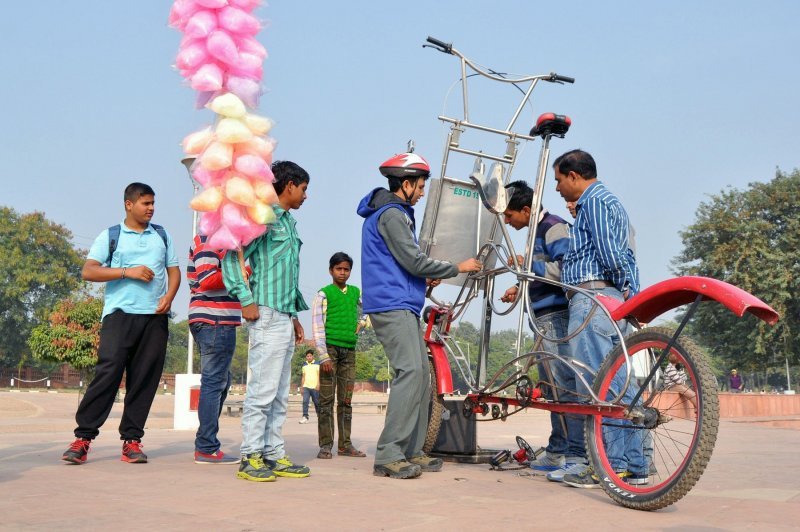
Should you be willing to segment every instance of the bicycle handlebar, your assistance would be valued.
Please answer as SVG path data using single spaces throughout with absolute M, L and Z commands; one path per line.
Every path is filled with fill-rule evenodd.
M 446 43 L 430 36 L 425 40 L 433 46 L 430 46 L 437 49 L 443 53 L 452 54 L 452 43 Z M 424 48 L 428 45 L 423 45 Z
M 559 75 L 555 73 L 551 73 L 547 81 L 554 82 L 573 83 L 575 82 L 575 78 Z

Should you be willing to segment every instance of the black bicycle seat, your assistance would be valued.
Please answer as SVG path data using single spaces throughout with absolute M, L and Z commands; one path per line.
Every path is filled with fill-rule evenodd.
M 544 113 L 537 119 L 536 124 L 530 131 L 530 136 L 554 136 L 563 138 L 571 126 L 571 120 L 568 116 L 551 113 Z

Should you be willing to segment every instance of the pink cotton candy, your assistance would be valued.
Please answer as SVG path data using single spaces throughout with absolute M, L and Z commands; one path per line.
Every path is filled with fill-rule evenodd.
M 200 164 L 195 164 L 192 168 L 192 177 L 205 188 L 221 184 L 225 175 L 225 171 L 213 171 L 206 168 Z
M 226 202 L 223 205 L 220 211 L 222 224 L 231 230 L 234 234 L 238 234 L 238 231 L 247 227 L 251 222 L 246 216 L 241 208 L 235 204 Z
M 209 36 L 211 32 L 215 30 L 218 26 L 217 17 L 214 12 L 206 10 L 201 10 L 194 14 L 187 22 L 184 29 L 185 35 L 192 38 L 205 38 Z
M 175 0 L 170 11 L 168 19 L 168 25 L 182 31 L 183 30 L 188 20 L 200 7 L 191 0 Z
M 226 89 L 240 98 L 248 107 L 253 108 L 258 107 L 259 98 L 262 92 L 261 85 L 257 81 L 239 76 L 229 75 L 224 83 Z
M 229 6 L 224 8 L 219 11 L 218 16 L 219 26 L 227 30 L 233 34 L 250 35 L 254 35 L 260 30 L 261 26 L 260 22 L 252 15 L 238 8 Z
M 239 241 L 235 235 L 226 226 L 222 225 L 207 239 L 207 245 L 213 249 L 222 249 L 233 250 L 239 248 Z
M 204 212 L 206 213 L 201 213 L 198 225 L 198 232 L 202 235 L 208 236 L 218 229 L 220 226 L 220 214 L 217 212 Z
M 228 0 L 193 0 L 197 5 L 208 9 L 218 9 L 228 5 Z
M 249 12 L 262 4 L 261 0 L 228 0 L 228 4 L 239 8 Z
M 263 225 L 251 224 L 250 226 L 240 231 L 240 237 L 241 245 L 245 246 L 266 232 L 267 227 Z
M 206 47 L 210 55 L 219 60 L 229 65 L 235 64 L 239 58 L 239 54 L 235 43 L 231 36 L 225 31 L 219 29 L 212 32 L 207 39 Z
M 249 177 L 254 177 L 264 179 L 268 178 L 272 173 L 269 165 L 261 158 L 255 155 L 245 154 L 235 158 L 234 163 L 234 169 L 239 172 Z
M 190 80 L 190 84 L 193 89 L 200 91 L 216 91 L 222 88 L 223 80 L 223 71 L 216 63 L 209 63 L 200 67 Z
M 246 36 L 236 36 L 234 40 L 240 53 L 249 53 L 260 57 L 263 61 L 268 56 L 266 48 L 254 37 L 244 35 Z
M 257 81 L 263 79 L 263 60 L 259 57 L 253 54 L 245 53 L 241 53 L 235 61 L 228 63 L 229 67 L 229 72 L 234 75 L 252 79 Z
M 178 69 L 194 72 L 201 66 L 212 59 L 209 55 L 203 42 L 194 40 L 182 45 L 176 57 L 176 65 Z M 184 76 L 186 75 L 182 72 Z

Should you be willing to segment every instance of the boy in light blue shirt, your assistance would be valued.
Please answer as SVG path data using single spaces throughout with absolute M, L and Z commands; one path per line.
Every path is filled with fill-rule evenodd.
M 75 440 L 61 457 L 65 462 L 82 465 L 86 460 L 90 444 L 109 415 L 123 375 L 127 374 L 125 403 L 119 430 L 123 444 L 121 460 L 131 463 L 146 463 L 147 457 L 141 449 L 144 426 L 158 386 L 164 364 L 168 334 L 168 314 L 180 283 L 180 273 L 171 238 L 161 226 L 149 223 L 154 214 L 155 194 L 152 188 L 142 183 L 132 183 L 125 190 L 124 201 L 126 216 L 123 223 L 104 230 L 93 243 L 82 271 L 83 280 L 107 283 L 106 288 L 95 377 L 90 384 L 76 414 Z

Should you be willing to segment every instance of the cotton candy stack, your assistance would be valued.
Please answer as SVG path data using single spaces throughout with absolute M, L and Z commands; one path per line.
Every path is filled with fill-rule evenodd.
M 198 93 L 198 103 L 217 114 L 215 125 L 192 133 L 183 140 L 183 149 L 187 155 L 197 157 L 190 172 L 204 188 L 191 202 L 192 209 L 201 212 L 199 232 L 209 236 L 209 245 L 214 248 L 235 249 L 247 244 L 266 230 L 265 226 L 276 219 L 271 206 L 278 201 L 272 183 L 274 179 L 270 168 L 275 141 L 267 136 L 273 124 L 270 119 L 250 112 L 258 106 L 266 49 L 254 38 L 262 24 L 251 14 L 261 0 L 175 0 L 170 15 L 168 24 L 184 33 L 176 60 L 176 66 L 181 74 Z

